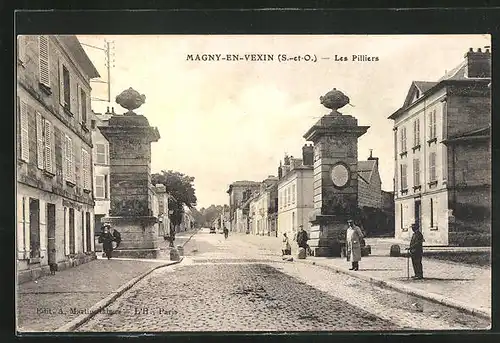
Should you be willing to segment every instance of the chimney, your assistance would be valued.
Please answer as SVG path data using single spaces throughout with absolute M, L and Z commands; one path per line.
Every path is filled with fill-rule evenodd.
M 378 163 L 379 159 L 378 157 L 373 157 L 372 155 L 373 149 L 370 149 L 370 157 L 369 155 L 368 160 L 375 160 L 376 164 L 377 168 L 378 167 Z
M 280 160 L 280 164 L 278 168 L 278 179 L 281 179 L 283 175 L 283 170 L 282 165 Z
M 286 166 L 288 165 L 289 167 L 290 163 L 290 157 L 287 155 L 285 155 L 284 160 L 284 165 Z
M 303 165 L 313 165 L 314 163 L 313 158 L 314 160 L 314 149 L 312 144 L 308 145 L 309 144 L 305 144 L 302 148 L 302 155 Z
M 106 114 L 109 114 L 110 113 L 109 108 L 109 106 L 107 106 Z
M 114 114 L 115 114 L 114 107 L 112 107 L 112 109 L 111 113 Z
M 481 48 L 478 48 L 475 52 L 471 47 L 465 55 L 467 65 L 466 66 L 466 76 L 469 78 L 487 78 L 491 77 L 491 54 L 488 47 L 486 47 L 486 51 L 482 52 Z

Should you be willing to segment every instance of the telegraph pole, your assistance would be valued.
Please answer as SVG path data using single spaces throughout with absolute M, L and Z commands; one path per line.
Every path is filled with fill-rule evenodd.
M 115 60 L 110 58 L 115 56 L 111 54 L 112 45 L 110 44 L 115 42 L 113 41 L 105 41 L 104 49 L 102 48 L 88 44 L 81 43 L 81 45 L 100 50 L 105 53 L 105 65 L 107 69 L 107 81 L 97 80 L 91 80 L 91 82 L 98 83 L 107 83 L 107 99 L 102 99 L 93 97 L 92 100 L 97 101 L 107 101 L 110 105 L 111 101 L 111 68 L 115 66 L 114 64 Z

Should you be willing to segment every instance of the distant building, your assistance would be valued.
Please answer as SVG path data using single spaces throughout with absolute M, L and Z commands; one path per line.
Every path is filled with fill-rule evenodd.
M 245 200 L 247 200 L 251 193 L 256 190 L 260 189 L 260 182 L 252 181 L 237 181 L 232 183 L 227 191 L 229 198 L 229 231 L 235 231 L 239 230 L 242 226 L 238 224 L 237 218 L 236 214 L 237 210 Z
M 275 200 L 277 197 L 277 189 L 276 185 L 278 181 L 278 178 L 274 176 L 270 176 L 262 182 L 259 190 L 251 201 L 249 206 L 253 209 L 252 214 L 252 225 L 251 232 L 258 235 L 276 236 L 276 225 L 275 204 Z
M 304 145 L 302 149 L 303 153 L 303 159 L 296 159 L 285 155 L 284 162 L 278 169 L 279 181 L 277 185 L 278 205 L 278 229 L 277 235 L 280 236 L 285 232 L 290 235 L 295 235 L 298 230 L 298 226 L 302 225 L 307 232 L 310 228 L 309 219 L 309 213 L 313 208 L 313 145 Z
M 17 152 L 17 230 L 16 234 L 17 272 L 19 282 L 35 279 L 49 272 L 49 263 L 58 264 L 59 270 L 95 259 L 94 244 L 94 206 L 92 180 L 92 146 L 90 126 L 90 99 L 91 91 L 90 80 L 100 76 L 75 36 L 30 35 L 17 37 Z
M 388 118 L 394 120 L 394 144 L 395 238 L 409 240 L 411 235 L 410 225 L 415 222 L 420 228 L 428 245 L 468 245 L 462 241 L 464 235 L 489 234 L 491 227 L 489 212 L 491 207 L 491 128 L 491 55 L 488 49 L 484 52 L 471 50 L 465 54 L 465 60 L 439 80 L 434 82 L 414 81 L 411 85 L 402 107 Z
M 358 161 L 357 169 L 358 171 L 358 207 L 362 208 L 363 207 L 382 208 L 382 202 L 381 180 L 379 172 L 378 158 L 372 156 L 372 151 L 370 151 L 370 155 L 367 161 Z

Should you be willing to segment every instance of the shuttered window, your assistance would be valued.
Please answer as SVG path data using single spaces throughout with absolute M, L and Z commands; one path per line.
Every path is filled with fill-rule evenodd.
M 20 101 L 20 115 L 21 137 L 21 159 L 29 163 L 29 119 L 27 105 L 24 101 Z
M 64 157 L 65 161 L 64 166 L 65 164 L 65 178 L 66 180 L 74 183 L 75 181 L 75 174 L 74 155 L 74 151 L 72 141 L 68 136 L 65 136 L 65 143 L 66 141 L 64 152 L 65 150 L 65 155 Z
M 64 65 L 62 68 L 63 92 L 63 105 L 67 108 L 71 110 L 71 94 L 70 79 L 70 75 L 68 70 Z
M 105 177 L 104 175 L 96 175 L 95 190 L 95 197 L 99 199 L 104 199 L 106 194 L 105 190 L 106 186 Z
M 106 145 L 105 144 L 97 143 L 95 144 L 96 150 L 96 162 L 100 164 L 107 164 L 106 147 Z
M 401 153 L 403 153 L 407 151 L 406 138 L 406 127 L 402 127 L 401 130 Z
M 402 164 L 400 168 L 401 168 L 401 188 L 402 190 L 406 190 L 407 188 L 407 166 L 404 164 Z
M 44 146 L 45 148 L 43 133 L 43 120 L 42 115 L 38 112 L 36 112 L 36 122 L 37 154 L 37 165 L 39 169 L 44 169 Z
M 435 152 L 431 152 L 429 156 L 429 174 L 430 182 L 436 181 L 437 180 L 436 171 L 436 154 Z
M 436 110 L 434 110 L 429 113 L 429 139 L 432 139 L 436 138 Z
M 50 70 L 49 66 L 50 66 L 49 44 L 49 40 L 47 36 L 39 36 L 39 69 L 40 83 L 50 88 Z
M 80 90 L 80 114 L 81 122 L 84 124 L 88 123 L 87 122 L 87 97 L 85 92 L 81 87 Z
M 44 163 L 45 167 L 45 170 L 49 172 L 50 173 L 54 174 L 53 157 L 54 159 L 54 140 L 52 124 L 47 120 L 44 120 L 44 125 L 45 153 L 44 157 L 45 157 Z
M 91 189 L 90 188 L 90 169 L 89 153 L 84 149 L 82 149 L 82 160 L 83 180 L 83 188 L 87 190 Z
M 414 181 L 414 186 L 420 186 L 420 160 L 418 159 L 414 159 L 413 162 Z
M 416 118 L 414 122 L 414 145 L 415 147 L 419 145 L 420 145 L 420 127 L 419 118 Z

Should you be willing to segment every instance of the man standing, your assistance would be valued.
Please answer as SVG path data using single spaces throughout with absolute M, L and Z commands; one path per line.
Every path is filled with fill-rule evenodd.
M 299 248 L 304 248 L 307 252 L 307 242 L 309 239 L 307 232 L 304 230 L 303 225 L 300 225 L 299 228 L 299 232 L 297 233 L 296 240 Z
M 229 238 L 228 237 L 228 228 L 227 230 L 226 226 L 224 226 L 223 231 L 225 239 Z
M 411 225 L 413 233 L 410 243 L 409 249 L 409 253 L 411 257 L 415 276 L 412 276 L 413 279 L 423 279 L 422 254 L 423 256 L 423 245 L 424 239 L 422 234 L 419 230 L 418 226 L 415 224 Z
M 363 237 L 363 234 L 361 230 L 358 226 L 354 225 L 353 220 L 350 219 L 347 221 L 348 227 L 346 234 L 347 252 L 347 260 L 352 262 L 352 267 L 349 269 L 355 271 L 359 270 L 359 262 L 361 259 L 361 241 Z

